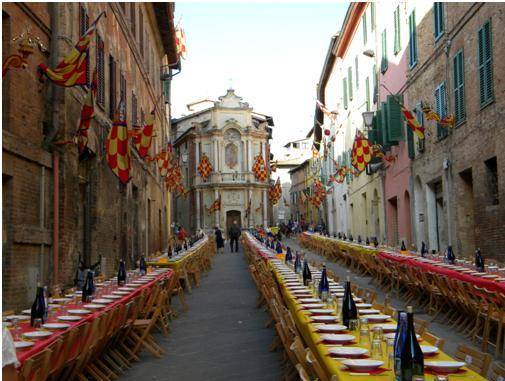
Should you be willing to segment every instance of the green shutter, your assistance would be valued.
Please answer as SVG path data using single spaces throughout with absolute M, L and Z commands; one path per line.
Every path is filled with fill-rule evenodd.
M 378 77 L 377 68 L 376 64 L 374 64 L 373 69 L 373 102 L 374 104 L 378 102 Z
M 445 117 L 447 112 L 446 101 L 446 95 L 445 82 L 443 82 L 435 89 L 435 97 L 436 111 L 441 118 Z M 442 138 L 448 135 L 448 126 L 443 127 L 437 123 L 437 137 Z
M 358 55 L 356 55 L 355 60 L 355 66 L 356 82 L 356 89 L 359 89 L 359 74 L 358 59 Z
M 434 19 L 434 34 L 435 40 L 437 40 L 443 35 L 444 31 L 444 16 L 443 3 L 441 2 L 435 2 L 433 7 Z
M 365 12 L 362 16 L 362 20 L 363 42 L 365 46 L 367 43 L 367 23 L 366 14 Z
M 454 90 L 455 120 L 456 124 L 458 124 L 464 120 L 466 116 L 464 98 L 464 70 L 463 51 L 461 48 L 456 54 L 453 59 L 453 82 Z
M 388 120 L 387 103 L 382 101 L 381 106 L 381 126 L 382 144 L 383 146 L 385 151 L 389 150 L 390 146 L 390 143 L 388 137 Z
M 368 138 L 372 143 L 373 144 L 378 144 L 377 141 L 377 127 L 376 116 L 374 116 L 373 119 L 372 128 L 368 130 Z
M 387 47 L 387 39 L 386 30 L 385 28 L 381 35 L 382 49 L 381 68 L 381 72 L 383 73 L 387 70 L 388 66 Z
M 346 78 L 343 78 L 343 99 L 344 109 L 346 109 L 348 108 L 347 91 L 347 83 Z
M 375 123 L 374 128 L 375 128 L 377 132 L 376 131 L 377 144 L 383 145 L 384 144 L 383 140 L 382 127 L 382 113 L 380 108 L 376 110 Z
M 401 49 L 400 32 L 400 9 L 398 5 L 394 12 L 394 52 L 395 54 L 399 53 Z
M 409 16 L 409 65 L 412 69 L 417 63 L 417 44 L 416 27 L 415 14 L 415 10 L 413 10 L 411 14 Z
M 478 60 L 479 70 L 480 92 L 480 102 L 481 106 L 485 106 L 492 101 L 494 96 L 493 91 L 492 53 L 491 28 L 491 24 L 489 20 L 478 30 Z
M 395 99 L 392 95 L 388 95 L 387 100 L 387 107 L 388 129 L 388 140 L 395 143 L 403 139 L 403 114 L 402 114 L 399 102 L 401 102 L 401 97 L 396 95 Z
M 366 102 L 366 111 L 370 111 L 371 106 L 370 97 L 370 88 L 369 77 L 366 77 L 365 84 Z
M 352 71 L 352 66 L 349 66 L 348 69 L 348 82 L 349 100 L 352 101 L 353 99 L 353 88 Z

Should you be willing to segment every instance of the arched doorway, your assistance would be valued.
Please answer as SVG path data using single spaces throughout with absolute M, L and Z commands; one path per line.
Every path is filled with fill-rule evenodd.
M 411 223 L 411 219 L 410 196 L 408 191 L 406 190 L 404 194 L 403 212 L 403 216 L 404 220 L 403 227 L 404 231 L 403 234 L 406 240 L 406 244 L 409 249 L 412 242 Z
M 241 227 L 241 212 L 237 210 L 230 210 L 226 212 L 226 233 L 227 235 L 229 230 L 232 225 L 233 225 L 234 221 L 236 221 L 238 226 Z

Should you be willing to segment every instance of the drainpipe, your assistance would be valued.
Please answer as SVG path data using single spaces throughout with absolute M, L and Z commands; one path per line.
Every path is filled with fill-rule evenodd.
M 59 254 L 59 155 L 58 151 L 53 151 L 53 179 L 54 183 L 53 198 L 53 260 L 53 285 L 57 285 L 59 278 L 58 274 Z
M 39 217 L 39 226 L 42 231 L 45 226 L 45 168 L 42 164 L 41 169 L 40 194 L 39 196 L 40 204 Z M 44 257 L 45 245 L 43 241 L 40 247 L 39 268 L 41 269 L 41 273 L 39 277 L 39 282 L 43 283 L 42 277 L 44 266 Z

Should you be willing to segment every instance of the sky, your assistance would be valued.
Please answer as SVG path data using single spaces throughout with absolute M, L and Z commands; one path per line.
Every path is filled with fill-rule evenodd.
M 175 21 L 181 20 L 186 35 L 187 57 L 182 63 L 182 72 L 173 79 L 172 86 L 173 117 L 179 117 L 187 113 L 186 104 L 206 98 L 216 99 L 226 93 L 226 89 L 231 87 L 257 112 L 273 116 L 275 125 L 273 135 L 272 149 L 274 153 L 288 141 L 304 137 L 313 125 L 316 89 L 331 38 L 341 27 L 349 2 L 321 3 L 186 3 L 176 2 Z

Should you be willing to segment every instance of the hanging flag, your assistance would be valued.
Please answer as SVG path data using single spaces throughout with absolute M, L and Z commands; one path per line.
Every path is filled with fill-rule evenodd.
M 455 120 L 453 115 L 451 114 L 441 119 L 439 123 L 441 125 L 439 126 L 453 128 L 455 123 Z
M 160 153 L 156 155 L 154 159 L 156 160 L 160 174 L 163 177 L 167 176 L 167 175 L 171 168 L 172 164 L 173 148 L 171 144 L 169 143 L 166 149 L 162 149 Z
M 434 111 L 432 109 L 428 104 L 422 106 L 422 110 L 425 115 L 427 120 L 432 120 L 438 123 L 440 120 L 440 116 Z
M 354 141 L 352 151 L 352 164 L 354 168 L 358 171 L 358 174 L 364 170 L 369 162 L 371 161 L 372 157 L 372 148 L 371 150 L 372 145 L 370 141 L 366 138 L 357 133 Z
M 180 20 L 175 29 L 175 35 L 176 49 L 178 56 L 184 59 L 185 59 L 187 54 L 186 47 L 186 39 L 184 30 L 182 26 L 182 22 Z
M 276 205 L 278 202 L 282 194 L 282 190 L 280 182 L 280 178 L 278 178 L 275 184 L 270 186 L 268 193 L 269 198 L 272 204 L 272 205 Z
M 141 158 L 145 158 L 148 154 L 149 149 L 152 143 L 153 133 L 154 133 L 154 129 L 155 109 L 151 113 L 147 115 L 146 120 L 142 129 L 142 130 L 135 134 L 133 141 L 136 148 Z
M 114 173 L 120 180 L 123 184 L 127 184 L 130 179 L 131 160 L 130 159 L 130 150 L 128 142 L 128 130 L 126 120 L 124 120 L 124 103 L 121 99 L 117 114 L 108 135 L 105 143 L 107 163 Z
M 208 214 L 210 214 L 216 211 L 222 210 L 221 209 L 221 194 L 219 194 L 218 198 L 213 202 L 209 208 L 207 208 Z
M 259 207 L 254 210 L 257 212 L 261 211 L 261 210 L 263 206 L 263 202 L 260 202 Z
M 394 163 L 396 161 L 397 155 L 384 155 L 383 158 L 383 160 L 387 161 L 389 163 Z
M 268 178 L 268 172 L 266 167 L 265 162 L 261 154 L 258 154 L 255 158 L 255 162 L 253 166 L 252 170 L 255 175 L 256 179 L 262 182 L 266 181 Z
M 78 148 L 79 158 L 84 158 L 89 152 L 87 147 L 88 139 L 88 131 L 91 125 L 91 121 L 94 117 L 94 96 L 96 95 L 97 83 L 97 72 L 95 67 L 93 74 L 93 78 L 90 90 L 88 92 L 85 97 L 84 102 L 81 109 L 81 113 L 79 125 L 75 135 L 75 139 Z
M 106 12 L 102 12 L 91 25 L 88 29 L 80 38 L 76 44 L 68 54 L 57 66 L 54 70 L 49 68 L 43 63 L 39 64 L 38 71 L 39 80 L 41 80 L 44 75 L 55 84 L 63 87 L 82 86 L 87 86 L 87 81 L 86 74 L 88 69 L 89 59 L 89 49 L 96 27 L 98 21 Z
M 213 168 L 209 160 L 208 156 L 204 153 L 203 152 L 202 158 L 199 165 L 198 166 L 198 171 L 204 182 L 206 182 L 210 174 L 213 170 Z
M 182 174 L 180 166 L 178 159 L 174 157 L 168 168 L 167 173 L 165 177 L 165 181 L 167 188 L 171 193 L 177 191 L 182 184 Z
M 323 103 L 318 100 L 316 100 L 316 103 L 317 105 L 324 114 L 334 123 L 336 120 L 336 114 L 331 112 Z
M 411 111 L 406 108 L 401 104 L 400 103 L 401 110 L 406 120 L 408 125 L 412 130 L 420 139 L 424 139 L 425 137 L 424 131 L 424 127 L 420 125 L 416 118 L 415 118 L 411 112 Z

